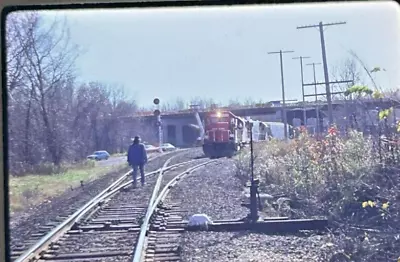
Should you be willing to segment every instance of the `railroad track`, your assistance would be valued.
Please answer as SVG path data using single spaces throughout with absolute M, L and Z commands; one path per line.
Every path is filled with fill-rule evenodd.
M 33 233 L 27 232 L 22 232 L 28 235 L 26 236 L 18 237 L 18 235 L 13 239 L 11 241 L 11 259 L 14 260 L 21 256 L 28 250 L 35 245 L 48 234 L 55 230 L 67 219 L 73 214 L 79 210 L 87 202 L 81 201 L 79 199 L 76 204 L 68 205 L 63 209 L 56 215 L 48 221 L 45 220 L 44 222 L 36 220 L 32 221 L 32 226 L 29 227 L 29 231 Z M 170 157 L 174 152 L 164 154 L 155 156 L 149 158 L 149 164 L 156 165 L 159 169 L 159 161 Z M 125 180 L 128 181 L 131 172 L 127 172 L 127 173 L 123 175 L 116 181 L 112 185 L 114 186 L 119 184 Z M 92 192 L 87 192 L 86 187 L 82 189 L 82 196 L 88 202 L 92 201 L 90 194 Z M 111 189 L 107 184 L 103 184 L 108 180 L 104 180 L 106 181 L 100 183 L 107 189 L 97 192 L 103 192 L 98 195 L 100 195 Z M 35 228 L 32 231 L 31 228 Z
M 144 252 L 148 244 L 151 249 L 151 239 L 145 236 L 154 234 L 153 230 L 159 227 L 159 218 L 161 210 L 159 205 L 168 192 L 170 187 L 186 174 L 211 162 L 207 159 L 197 159 L 170 165 L 179 154 L 168 159 L 160 169 L 146 174 L 146 186 L 133 188 L 128 173 L 123 176 L 69 217 L 49 233 L 39 239 L 29 250 L 14 261 L 133 261 L 141 261 L 147 257 Z
M 161 192 L 156 194 L 156 197 L 154 201 L 147 211 L 146 216 L 143 222 L 137 245 L 135 251 L 133 259 L 134 262 L 144 261 L 148 262 L 153 261 L 180 261 L 180 247 L 181 233 L 184 232 L 187 222 L 182 220 L 182 217 L 176 214 L 182 213 L 178 204 L 168 203 L 166 206 L 163 202 L 171 189 L 175 185 L 185 176 L 190 174 L 194 171 L 211 163 L 216 162 L 216 160 L 205 160 L 184 170 L 172 178 L 166 180 L 168 181 Z

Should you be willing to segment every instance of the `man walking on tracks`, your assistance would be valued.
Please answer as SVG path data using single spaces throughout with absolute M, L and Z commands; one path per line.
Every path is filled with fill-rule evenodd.
M 137 183 L 137 173 L 138 169 L 140 169 L 141 177 L 141 183 L 143 187 L 145 181 L 144 170 L 144 166 L 147 162 L 147 155 L 145 147 L 140 141 L 140 137 L 136 136 L 133 141 L 128 150 L 127 160 L 129 164 L 133 169 L 133 186 L 135 187 Z

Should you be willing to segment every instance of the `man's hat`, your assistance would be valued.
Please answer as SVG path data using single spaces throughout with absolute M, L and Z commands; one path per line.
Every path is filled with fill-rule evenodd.
M 140 136 L 136 136 L 133 138 L 131 138 L 132 142 L 135 141 L 140 141 Z

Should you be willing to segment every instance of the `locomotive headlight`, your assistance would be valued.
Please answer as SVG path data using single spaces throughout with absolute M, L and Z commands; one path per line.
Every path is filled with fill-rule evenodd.
M 216 114 L 219 119 L 221 116 L 221 112 L 218 111 Z
M 234 134 L 230 134 L 229 136 L 230 138 L 234 138 Z

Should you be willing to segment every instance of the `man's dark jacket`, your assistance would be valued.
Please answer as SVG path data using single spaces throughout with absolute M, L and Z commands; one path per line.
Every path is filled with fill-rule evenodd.
M 140 143 L 136 143 L 138 144 L 133 144 L 129 147 L 128 152 L 128 158 L 127 160 L 130 165 L 142 165 L 146 163 L 147 161 L 147 153 L 144 144 Z

